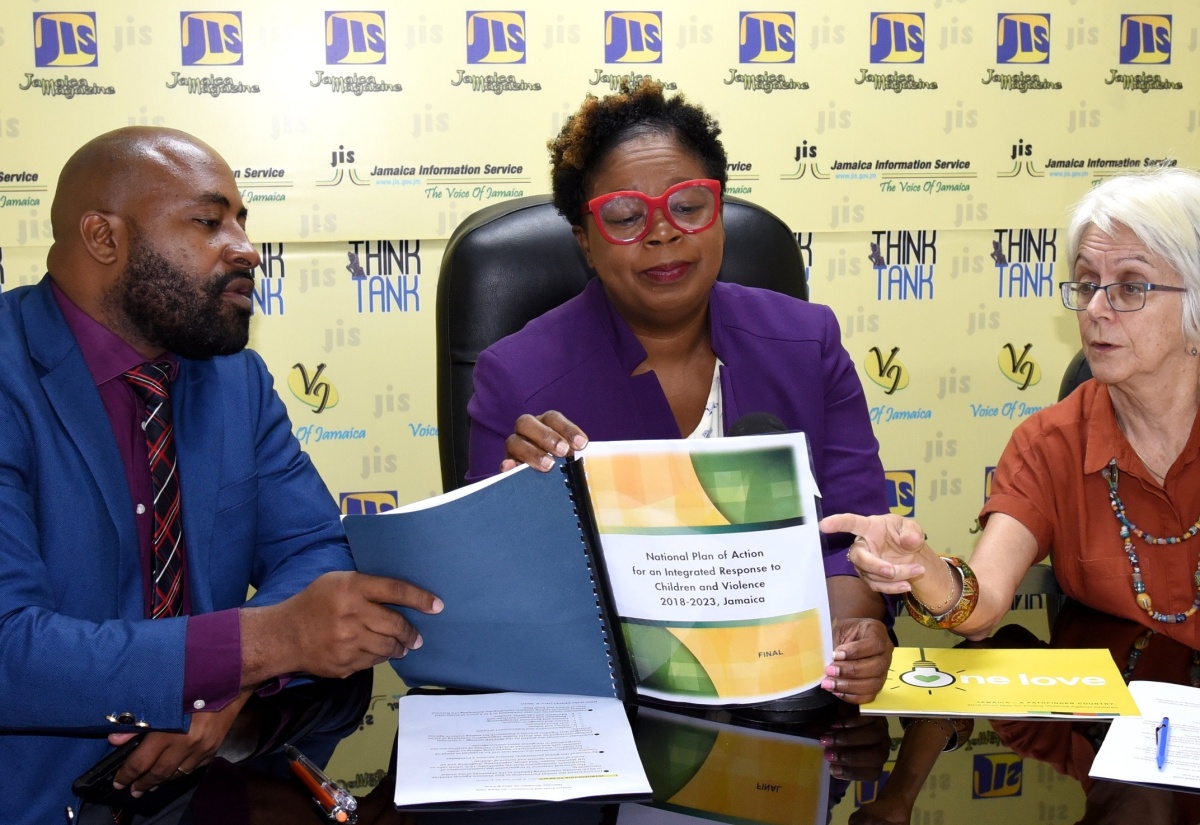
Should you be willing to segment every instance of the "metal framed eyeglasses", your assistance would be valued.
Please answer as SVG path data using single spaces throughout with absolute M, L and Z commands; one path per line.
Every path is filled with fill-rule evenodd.
M 1184 288 L 1144 282 L 1119 282 L 1102 285 L 1094 283 L 1069 281 L 1060 283 L 1061 297 L 1065 307 L 1074 311 L 1085 311 L 1098 290 L 1104 291 L 1113 310 L 1120 312 L 1130 312 L 1140 310 L 1145 306 L 1147 292 L 1153 291 L 1176 292 L 1187 292 Z
M 583 215 L 592 214 L 602 236 L 609 242 L 615 244 L 631 244 L 642 240 L 650 231 L 654 211 L 661 209 L 667 221 L 676 229 L 686 234 L 695 234 L 709 229 L 715 222 L 720 211 L 720 182 L 710 179 L 699 179 L 681 182 L 670 187 L 659 196 L 651 197 L 637 191 L 627 190 L 608 193 L 591 199 L 582 210 Z

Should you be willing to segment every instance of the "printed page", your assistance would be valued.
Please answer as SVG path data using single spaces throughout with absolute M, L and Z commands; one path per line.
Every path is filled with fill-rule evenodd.
M 819 685 L 832 655 L 832 640 L 813 482 L 804 435 L 799 433 L 729 439 L 591 443 L 582 458 L 605 567 L 640 696 L 709 705 L 746 704 L 787 697 Z
M 559 801 L 589 797 L 650 795 L 651 789 L 641 764 L 624 707 L 617 699 L 545 694 L 497 693 L 461 695 L 407 695 L 400 699 L 395 804 L 401 806 L 468 801 L 528 800 Z
M 1129 688 L 1141 711 L 1141 716 L 1114 720 L 1090 770 L 1090 776 L 1147 785 L 1164 786 L 1187 789 L 1200 789 L 1200 689 L 1162 682 L 1134 681 L 1129 684 Z M 1157 763 L 1159 729 L 1165 716 L 1169 720 L 1163 767 L 1159 769 Z
M 1107 649 L 1033 649 L 895 648 L 886 682 L 874 701 L 859 708 L 863 714 L 906 714 L 922 716 L 1037 717 L 1137 716 L 1138 708 Z

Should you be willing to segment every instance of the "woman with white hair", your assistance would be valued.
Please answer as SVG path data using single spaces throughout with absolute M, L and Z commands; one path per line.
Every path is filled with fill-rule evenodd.
M 928 545 L 917 523 L 894 516 L 834 515 L 822 521 L 822 530 L 857 534 L 849 554 L 861 577 L 880 593 L 903 593 L 909 613 L 921 623 L 976 638 L 987 636 L 1005 614 L 1028 567 L 1049 556 L 1065 594 L 1100 611 L 1132 619 L 1197 649 L 1200 636 L 1200 539 L 1191 541 L 1200 530 L 1200 204 L 1200 173 L 1181 169 L 1161 169 L 1149 174 L 1115 177 L 1093 188 L 1076 206 L 1068 227 L 1067 254 L 1071 279 L 1060 285 L 1064 306 L 1078 313 L 1081 342 L 1094 377 L 1064 400 L 1033 415 L 1016 428 L 996 468 L 991 495 L 980 516 L 984 530 L 968 564 L 955 557 L 939 557 Z

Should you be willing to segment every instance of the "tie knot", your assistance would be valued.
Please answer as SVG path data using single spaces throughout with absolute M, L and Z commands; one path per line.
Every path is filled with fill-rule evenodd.
M 122 377 L 128 382 L 135 392 L 148 406 L 160 404 L 167 399 L 170 381 L 169 362 L 164 361 L 156 363 L 143 363 L 125 372 Z

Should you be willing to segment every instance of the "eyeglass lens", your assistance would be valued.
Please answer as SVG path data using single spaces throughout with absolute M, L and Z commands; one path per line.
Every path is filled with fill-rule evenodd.
M 1104 290 L 1113 309 L 1119 311 L 1133 311 L 1141 309 L 1145 305 L 1146 295 L 1146 285 L 1139 282 L 1117 283 L 1102 287 L 1098 284 L 1070 282 L 1062 286 L 1064 301 L 1068 307 L 1074 310 L 1085 310 L 1098 290 Z
M 715 209 L 715 197 L 707 187 L 697 185 L 683 188 L 671 193 L 664 211 L 668 221 L 681 231 L 692 231 L 702 229 L 712 221 Z M 646 229 L 651 204 L 644 198 L 630 195 L 618 197 L 608 201 L 600 207 L 598 216 L 606 233 L 617 240 L 629 240 L 638 238 Z

